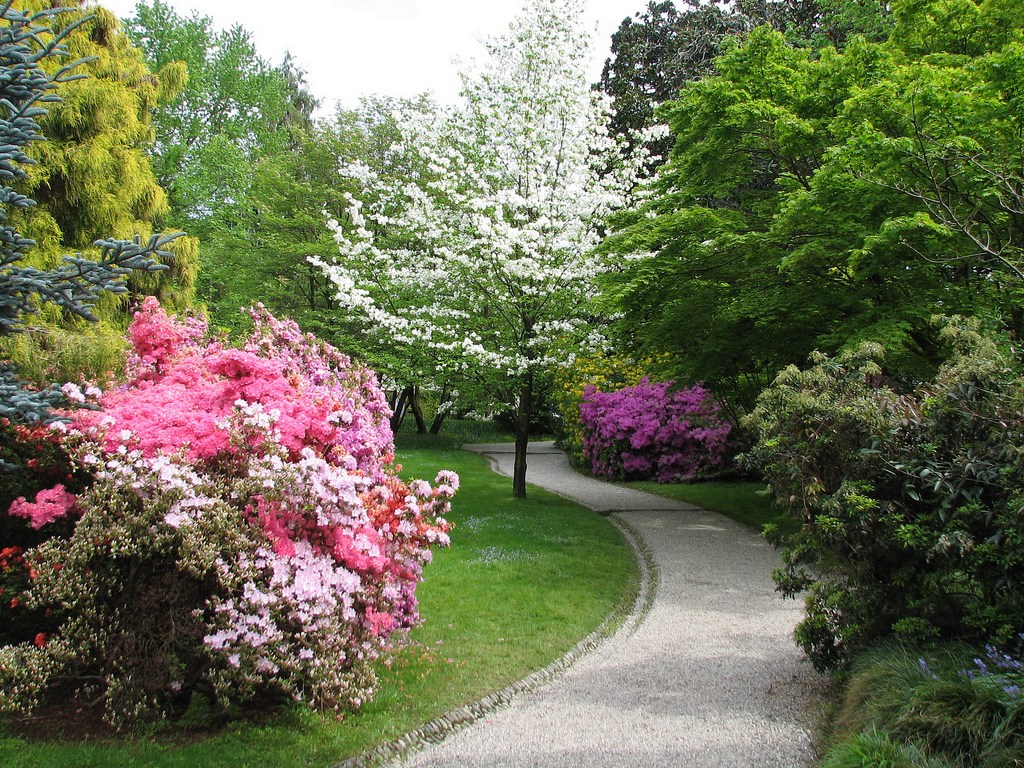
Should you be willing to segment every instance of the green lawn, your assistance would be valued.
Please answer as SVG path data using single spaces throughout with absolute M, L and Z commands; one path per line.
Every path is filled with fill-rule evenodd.
M 211 737 L 176 743 L 146 739 L 110 744 L 84 743 L 29 743 L 13 738 L 0 738 L 0 765 L 10 768 L 169 766 L 216 768 L 326 766 L 411 730 L 449 710 L 497 690 L 560 657 L 636 594 L 638 576 L 631 554 L 614 527 L 604 518 L 534 487 L 528 500 L 512 500 L 510 480 L 491 473 L 484 458 L 454 449 L 399 449 L 398 461 L 405 466 L 404 475 L 432 479 L 439 468 L 452 468 L 462 476 L 462 487 L 453 507 L 452 549 L 438 551 L 419 592 L 425 624 L 412 634 L 413 644 L 395 656 L 389 668 L 381 665 L 380 684 L 374 701 L 341 722 L 301 711 L 279 716 L 259 725 L 238 723 Z
M 801 524 L 784 510 L 774 506 L 764 484 L 751 482 L 710 482 L 663 484 L 652 481 L 632 481 L 623 484 L 629 487 L 654 493 L 691 503 L 706 509 L 714 511 L 759 531 L 767 524 L 775 523 L 783 534 L 794 533 Z

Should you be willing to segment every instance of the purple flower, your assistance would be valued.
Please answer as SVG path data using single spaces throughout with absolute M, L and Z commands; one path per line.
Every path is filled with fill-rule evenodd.
M 674 382 L 651 383 L 646 377 L 637 385 L 606 393 L 589 386 L 585 389 L 580 411 L 584 437 L 584 453 L 595 475 L 616 479 L 656 478 L 660 483 L 691 480 L 721 465 L 724 460 L 731 425 L 720 418 L 718 405 L 701 385 L 673 390 Z

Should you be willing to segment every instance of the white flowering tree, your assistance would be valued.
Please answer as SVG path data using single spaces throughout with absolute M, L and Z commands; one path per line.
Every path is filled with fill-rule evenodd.
M 339 303 L 362 313 L 371 328 L 408 347 L 416 359 L 430 358 L 439 377 L 456 376 L 488 393 L 494 404 L 512 409 L 517 436 L 513 495 L 525 497 L 528 430 L 540 386 L 551 370 L 570 363 L 579 350 L 602 342 L 595 319 L 596 277 L 610 267 L 605 257 L 594 253 L 606 216 L 628 202 L 642 159 L 625 159 L 606 129 L 609 113 L 606 97 L 590 88 L 586 71 L 590 40 L 582 26 L 583 8 L 580 0 L 530 0 L 504 36 L 485 43 L 487 58 L 464 75 L 460 106 L 408 109 L 397 115 L 400 139 L 392 148 L 385 173 L 357 163 L 343 172 L 360 183 L 345 221 L 334 223 L 340 253 L 330 262 L 316 261 L 335 284 Z

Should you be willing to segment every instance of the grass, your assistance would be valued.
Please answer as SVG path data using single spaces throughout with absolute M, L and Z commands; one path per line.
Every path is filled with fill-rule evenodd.
M 623 484 L 629 487 L 650 492 L 687 502 L 718 513 L 759 531 L 767 524 L 776 524 L 780 533 L 788 535 L 797 531 L 801 524 L 784 510 L 775 506 L 763 483 L 745 482 L 710 482 L 663 484 L 652 481 L 632 481 Z
M 260 724 L 237 722 L 213 736 L 190 741 L 146 738 L 109 743 L 28 741 L 0 736 L 0 764 L 8 768 L 140 766 L 168 767 L 327 766 L 403 734 L 449 710 L 478 699 L 559 658 L 636 593 L 637 575 L 632 555 L 609 520 L 532 486 L 528 500 L 512 500 L 509 479 L 491 473 L 484 458 L 451 448 L 398 449 L 404 475 L 432 479 L 439 468 L 452 468 L 462 476 L 462 487 L 453 507 L 452 549 L 438 551 L 419 590 L 424 625 L 412 632 L 412 644 L 380 668 L 380 683 L 373 701 L 341 722 L 299 710 L 273 716 Z
M 401 448 L 457 448 L 465 443 L 514 442 L 515 436 L 513 432 L 497 422 L 462 419 L 446 419 L 439 434 L 420 434 L 415 431 L 415 423 L 411 416 L 406 418 L 402 426 L 395 436 L 397 446 Z
M 838 711 L 833 721 L 823 768 L 852 768 L 865 765 L 884 765 L 893 768 L 1001 768 L 1024 765 L 1024 703 L 1014 691 L 1020 681 L 1020 671 L 1007 675 L 993 666 L 990 675 L 977 674 L 978 649 L 958 643 L 948 643 L 924 650 L 889 642 L 859 655 L 853 664 Z

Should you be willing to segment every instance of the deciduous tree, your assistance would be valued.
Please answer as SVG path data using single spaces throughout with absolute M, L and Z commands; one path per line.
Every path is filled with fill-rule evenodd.
M 349 166 L 346 174 L 361 181 L 348 215 L 338 226 L 339 257 L 321 265 L 336 284 L 338 301 L 365 313 L 374 332 L 386 334 L 391 343 L 430 353 L 439 373 L 456 374 L 485 388 L 494 402 L 514 410 L 516 457 L 513 493 L 520 498 L 526 494 L 526 455 L 529 425 L 544 377 L 598 338 L 594 311 L 595 277 L 609 267 L 607 260 L 591 256 L 607 214 L 624 203 L 635 179 L 635 168 L 625 163 L 602 176 L 615 145 L 606 132 L 607 108 L 604 99 L 588 87 L 586 71 L 588 40 L 581 28 L 582 6 L 577 0 L 532 0 L 505 36 L 489 41 L 483 65 L 464 76 L 462 105 L 450 109 L 406 110 L 398 119 L 401 140 L 391 156 L 392 169 L 404 169 L 383 177 L 364 164 Z
M 1019 334 L 1020 314 L 1015 308 L 1020 275 L 1020 117 L 1015 88 L 1020 32 L 1001 3 L 961 4 L 894 2 L 894 36 L 882 44 L 854 38 L 843 50 L 790 47 L 782 35 L 763 26 L 731 45 L 716 63 L 717 75 L 686 86 L 679 100 L 665 105 L 660 115 L 670 124 L 677 143 L 648 203 L 605 246 L 633 260 L 615 277 L 632 345 L 674 354 L 673 378 L 706 381 L 742 411 L 782 366 L 802 362 L 813 349 L 835 351 L 872 340 L 889 349 L 890 372 L 914 381 L 930 377 L 942 357 L 930 319 L 935 311 L 996 315 Z

